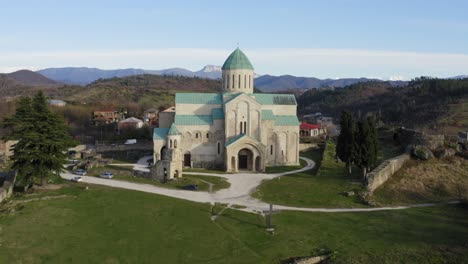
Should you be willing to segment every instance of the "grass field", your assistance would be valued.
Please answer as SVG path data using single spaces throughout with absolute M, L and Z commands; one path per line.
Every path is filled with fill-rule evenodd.
M 314 254 L 321 249 L 333 251 L 335 257 L 330 263 L 468 263 L 468 209 L 457 206 L 451 206 L 367 213 L 341 213 L 337 214 L 284 212 L 274 215 L 273 222 L 277 231 L 272 236 L 264 230 L 264 220 L 261 216 L 228 209 L 214 223 L 210 219 L 210 206 L 146 193 L 92 185 L 88 191 L 78 185 L 46 192 L 41 195 L 67 195 L 60 199 L 28 202 L 17 206 L 15 211 L 7 210 L 8 205 L 2 205 L 0 215 L 0 263 L 202 263 L 278 263 L 286 258 Z M 34 195 L 23 199 L 38 198 Z
M 209 186 L 208 182 L 213 184 L 212 191 L 216 191 L 221 189 L 228 188 L 230 185 L 228 181 L 224 178 L 220 177 L 209 176 L 195 175 L 183 175 L 183 177 L 169 181 L 166 183 L 162 183 L 159 181 L 141 177 L 137 177 L 133 176 L 133 172 L 132 167 L 116 166 L 109 165 L 104 167 L 96 167 L 90 170 L 88 173 L 89 176 L 98 176 L 104 172 L 109 171 L 113 173 L 114 179 L 138 183 L 142 183 L 149 184 L 161 187 L 173 189 L 182 189 L 188 185 L 198 185 L 198 191 L 209 191 Z
M 352 191 L 356 193 L 362 189 L 361 180 L 362 179 L 356 167 L 352 175 L 345 175 L 344 163 L 336 162 L 334 155 L 335 144 L 331 142 L 327 142 L 327 146 L 323 154 L 323 160 L 320 156 L 320 150 L 313 150 L 300 154 L 320 162 L 317 167 L 319 171 L 308 171 L 291 175 L 283 176 L 276 179 L 263 182 L 257 189 L 253 196 L 265 201 L 277 204 L 305 207 L 364 207 L 357 195 L 349 197 L 344 195 L 345 192 Z

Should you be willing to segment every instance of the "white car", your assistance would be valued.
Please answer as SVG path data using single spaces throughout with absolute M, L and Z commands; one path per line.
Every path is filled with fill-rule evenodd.
M 113 178 L 113 174 L 110 172 L 105 172 L 98 177 L 106 179 L 111 179 Z
M 72 180 L 70 181 L 75 182 L 83 182 L 83 181 L 82 177 L 77 176 L 70 179 Z

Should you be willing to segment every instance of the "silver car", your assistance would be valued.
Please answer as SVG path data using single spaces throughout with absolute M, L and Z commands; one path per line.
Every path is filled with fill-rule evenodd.
M 87 174 L 87 171 L 83 169 L 79 169 L 75 171 L 74 174 L 84 176 Z
M 105 172 L 103 173 L 98 177 L 106 179 L 111 179 L 113 178 L 113 174 L 110 172 Z

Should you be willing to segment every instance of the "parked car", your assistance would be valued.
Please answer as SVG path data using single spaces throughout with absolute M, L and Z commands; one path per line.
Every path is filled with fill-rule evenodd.
M 70 181 L 75 182 L 83 182 L 83 181 L 82 177 L 77 176 L 70 179 L 72 180 Z
M 83 169 L 77 169 L 74 173 L 74 174 L 84 176 L 87 174 L 87 171 Z
M 126 140 L 124 144 L 126 145 L 135 144 L 137 143 L 137 140 L 135 139 L 130 139 Z
M 113 174 L 110 172 L 105 172 L 103 173 L 98 177 L 106 179 L 111 179 L 113 178 Z
M 186 190 L 197 191 L 198 189 L 198 185 L 191 184 L 193 185 L 187 185 L 182 188 Z

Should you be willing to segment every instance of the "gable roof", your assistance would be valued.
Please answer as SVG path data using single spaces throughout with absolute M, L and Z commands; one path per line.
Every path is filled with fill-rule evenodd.
M 153 132 L 153 140 L 165 140 L 167 136 L 169 129 L 170 128 L 155 128 Z
M 218 93 L 176 93 L 175 98 L 175 103 L 178 104 L 219 104 L 219 105 L 223 104 L 222 95 Z
M 119 122 L 122 123 L 138 123 L 143 122 L 143 121 L 134 117 L 130 117 L 126 119 L 125 119 Z
M 175 118 L 174 124 L 179 125 L 212 125 L 213 123 L 213 119 L 212 115 L 176 115 Z
M 322 127 L 318 124 L 309 124 L 305 122 L 302 122 L 300 125 L 300 129 L 319 129 Z
M 180 131 L 179 131 L 174 123 L 173 123 L 170 128 L 167 135 L 181 135 Z
M 298 120 L 297 116 L 293 115 L 294 116 L 282 115 L 277 115 L 275 121 L 275 125 L 278 126 L 299 126 L 300 124 L 299 120 Z
M 297 105 L 297 103 L 294 95 L 290 94 L 271 94 L 255 93 L 253 94 L 254 96 L 256 101 L 263 105 Z

